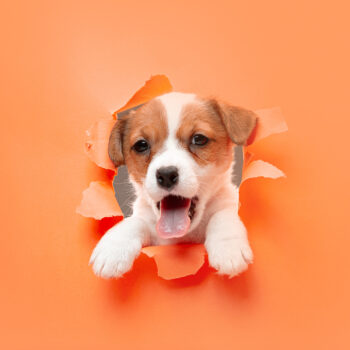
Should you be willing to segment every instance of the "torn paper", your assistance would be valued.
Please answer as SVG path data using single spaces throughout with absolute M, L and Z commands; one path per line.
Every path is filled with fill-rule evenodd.
M 96 164 L 100 167 L 106 169 L 115 170 L 115 166 L 110 159 L 108 153 L 108 148 L 109 136 L 114 125 L 116 121 L 112 117 L 102 119 L 94 123 L 86 132 L 87 137 L 85 143 L 85 151 L 89 158 Z
M 180 245 L 152 246 L 143 248 L 141 251 L 149 257 L 154 259 L 156 263 L 159 277 L 167 280 L 174 279 L 196 274 L 205 261 L 205 249 L 203 245 L 199 244 L 182 244 Z
M 115 197 L 114 188 L 113 190 L 112 182 L 95 181 L 90 183 L 90 185 L 87 189 L 83 191 L 83 197 L 81 202 L 79 206 L 77 207 L 76 212 L 81 215 L 87 217 L 91 217 L 97 220 L 99 220 L 105 217 L 122 216 L 122 212 Z
M 276 178 L 285 177 L 285 174 L 279 169 L 271 164 L 261 160 L 257 160 L 250 162 L 250 164 L 244 169 L 242 177 L 242 183 L 248 179 L 252 178 L 261 177 L 276 179 Z

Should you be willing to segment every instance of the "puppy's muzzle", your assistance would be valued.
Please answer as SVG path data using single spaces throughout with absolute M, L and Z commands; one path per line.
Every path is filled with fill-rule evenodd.
M 157 170 L 156 173 L 157 185 L 169 191 L 173 188 L 175 187 L 179 180 L 179 176 L 178 169 L 174 166 L 170 166 L 166 167 L 163 167 Z

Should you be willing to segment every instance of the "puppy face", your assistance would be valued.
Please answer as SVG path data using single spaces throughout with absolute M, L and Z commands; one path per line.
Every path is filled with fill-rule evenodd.
M 199 98 L 192 94 L 170 93 L 159 97 L 149 102 L 123 119 L 117 122 L 111 133 L 109 147 L 109 156 L 116 166 L 126 164 L 132 181 L 140 194 L 145 196 L 151 205 L 157 217 L 157 233 L 164 238 L 180 237 L 193 230 L 201 220 L 207 202 L 218 186 L 217 182 L 223 174 L 230 172 L 233 160 L 233 144 L 244 144 L 255 126 L 256 120 L 254 113 L 237 107 L 233 107 L 218 101 Z

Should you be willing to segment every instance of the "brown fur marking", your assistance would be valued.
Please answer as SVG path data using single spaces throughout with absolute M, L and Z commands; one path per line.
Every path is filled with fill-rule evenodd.
M 243 145 L 245 144 L 256 125 L 257 117 L 255 113 L 249 110 L 239 107 L 230 105 L 224 102 L 213 99 L 207 101 L 211 107 L 220 117 L 226 129 L 229 136 L 234 143 L 238 145 Z
M 120 121 L 117 122 L 111 134 L 110 140 L 109 151 L 110 157 L 116 166 L 123 164 L 127 165 L 129 173 L 137 183 L 141 183 L 147 172 L 148 166 L 153 156 L 162 146 L 168 134 L 168 127 L 166 117 L 165 110 L 162 104 L 159 100 L 154 99 L 144 105 L 137 110 L 132 112 Z M 137 153 L 132 147 L 139 139 L 145 139 L 151 147 L 149 151 L 141 154 Z
M 177 137 L 184 148 L 186 148 L 192 155 L 194 159 L 199 165 L 204 166 L 210 163 L 214 163 L 218 166 L 223 166 L 228 168 L 232 161 L 233 157 L 233 146 L 219 115 L 215 111 L 208 107 L 204 101 L 197 101 L 199 102 L 191 103 L 183 108 L 181 124 L 177 132 Z M 209 138 L 209 142 L 203 146 L 196 146 L 191 144 L 192 137 L 196 134 L 202 134 Z

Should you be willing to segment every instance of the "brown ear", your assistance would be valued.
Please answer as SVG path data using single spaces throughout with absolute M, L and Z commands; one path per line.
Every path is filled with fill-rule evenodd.
M 116 167 L 118 167 L 123 164 L 124 164 L 123 147 L 122 142 L 123 144 L 123 134 L 125 126 L 125 121 L 123 120 L 118 120 L 115 124 L 111 132 L 109 139 L 108 149 L 109 157 Z
M 210 102 L 215 111 L 219 114 L 228 134 L 230 138 L 235 144 L 240 145 L 244 145 L 248 139 L 255 127 L 257 122 L 257 118 L 256 114 L 252 111 L 236 106 L 232 106 L 224 102 L 219 101 L 215 100 L 210 100 Z

